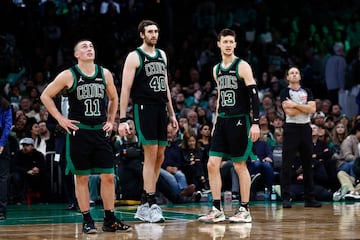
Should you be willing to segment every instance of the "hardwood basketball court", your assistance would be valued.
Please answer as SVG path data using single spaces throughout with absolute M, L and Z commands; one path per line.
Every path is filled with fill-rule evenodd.
M 52 204 L 44 205 L 40 204 L 24 205 L 8 205 L 7 221 L 0 221 L 0 240 L 17 239 L 48 239 L 61 239 L 65 240 L 74 239 L 98 240 L 113 239 L 119 240 L 136 239 L 146 239 L 150 240 L 163 239 L 237 239 L 241 238 L 258 239 L 360 239 L 360 202 L 347 202 L 323 203 L 322 208 L 304 208 L 301 202 L 293 204 L 293 209 L 282 209 L 280 202 L 251 202 L 251 212 L 254 222 L 246 224 L 231 223 L 227 222 L 214 224 L 198 223 L 197 218 L 210 209 L 209 203 L 197 203 L 173 205 L 169 204 L 162 206 L 166 222 L 159 224 L 142 223 L 134 220 L 133 217 L 137 206 L 116 206 L 116 212 L 117 216 L 133 226 L 133 231 L 126 233 L 106 233 L 101 230 L 103 213 L 102 206 L 96 206 L 91 208 L 92 215 L 96 223 L 98 234 L 88 235 L 82 233 L 82 215 L 77 211 L 65 210 L 66 204 Z M 237 203 L 233 202 L 232 206 L 225 206 L 225 212 L 228 217 L 235 211 Z

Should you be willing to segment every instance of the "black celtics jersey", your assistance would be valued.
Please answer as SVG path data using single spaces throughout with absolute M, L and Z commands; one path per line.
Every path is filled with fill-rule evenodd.
M 238 74 L 238 66 L 241 60 L 236 57 L 232 63 L 228 68 L 224 69 L 221 65 L 221 63 L 217 64 L 215 69 L 216 71 L 217 81 L 218 87 L 220 91 L 218 111 L 219 116 L 229 116 L 241 114 L 248 114 L 250 111 L 250 101 L 248 91 L 244 81 Z
M 77 120 L 84 124 L 91 125 L 96 125 L 105 122 L 107 118 L 106 113 L 106 105 L 105 101 L 106 93 L 106 83 L 102 67 L 95 65 L 95 74 L 92 76 L 87 76 L 81 72 L 77 64 L 69 69 L 72 73 L 74 80 L 72 87 L 68 90 L 69 104 L 69 119 Z
M 131 97 L 134 103 L 139 104 L 165 104 L 168 102 L 167 95 L 167 83 L 166 79 L 167 69 L 165 62 L 159 50 L 155 48 L 156 54 L 153 58 L 147 54 L 139 48 L 135 50 L 138 55 L 140 60 L 140 65 L 136 72 L 131 92 Z

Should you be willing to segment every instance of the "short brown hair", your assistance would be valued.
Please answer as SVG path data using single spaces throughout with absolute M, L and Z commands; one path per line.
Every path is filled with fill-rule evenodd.
M 220 41 L 220 38 L 226 36 L 233 36 L 236 40 L 236 32 L 230 29 L 226 28 L 222 30 L 221 30 L 218 35 L 218 41 Z
M 138 28 L 138 33 L 144 33 L 145 31 L 145 27 L 152 25 L 158 26 L 157 27 L 159 31 L 160 29 L 159 25 L 155 22 L 151 20 L 143 20 L 139 23 Z

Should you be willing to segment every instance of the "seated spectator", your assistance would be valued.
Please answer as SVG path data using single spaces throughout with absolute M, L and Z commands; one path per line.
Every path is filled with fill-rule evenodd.
M 273 165 L 274 171 L 280 172 L 282 161 L 282 153 L 283 135 L 283 128 L 275 128 L 275 132 L 274 132 L 276 144 L 273 150 Z
M 14 157 L 14 161 L 13 170 L 11 175 L 12 197 L 12 201 L 16 203 L 22 203 L 25 197 L 25 194 L 30 191 L 39 192 L 41 197 L 41 201 L 44 202 L 48 201 L 49 189 L 48 184 L 49 180 L 45 166 L 45 162 L 44 155 L 34 148 L 34 139 L 26 137 L 21 140 L 20 142 L 22 149 L 16 153 Z
M 130 134 L 124 137 L 117 136 L 117 139 L 115 143 L 115 147 L 117 150 L 117 157 L 116 161 L 118 167 L 116 176 L 119 176 L 118 182 L 121 190 L 122 199 L 127 200 L 140 200 L 143 189 L 143 182 L 142 173 L 144 156 L 143 155 L 143 149 L 139 146 L 135 128 L 134 121 L 129 119 L 127 122 L 129 124 Z
M 198 121 L 200 125 L 207 123 L 208 123 L 208 120 L 206 115 L 205 108 L 201 107 L 202 106 L 199 106 L 195 107 L 195 112 L 197 113 L 198 117 Z
M 314 191 L 313 189 L 314 198 L 319 201 L 333 201 L 333 193 L 326 188 L 323 183 L 328 181 L 328 177 L 325 169 L 323 165 L 318 161 L 313 161 L 313 166 L 312 164 L 314 175 L 313 173 L 314 179 Z M 303 171 L 299 158 L 292 166 L 292 170 L 291 175 L 292 182 L 290 186 L 290 197 L 292 201 L 304 201 L 304 186 L 303 179 L 302 175 Z M 276 192 L 280 196 L 281 196 L 279 188 Z
M 276 129 L 277 128 L 282 128 L 284 124 L 284 119 L 279 113 L 274 119 L 272 123 L 270 123 L 274 128 L 274 132 Z
M 253 190 L 252 194 L 256 194 L 256 191 L 266 188 L 271 191 L 274 179 L 273 159 L 273 155 L 272 151 L 268 145 L 263 139 L 264 138 L 260 138 L 258 141 L 254 142 L 253 146 L 254 150 L 254 154 L 256 154 L 257 159 L 249 159 L 248 164 L 249 172 L 251 176 L 254 176 L 259 173 L 261 174 L 264 185 L 262 186 L 253 186 L 254 182 L 253 183 L 251 187 L 252 191 Z
M 189 110 L 187 113 L 188 124 L 188 128 L 193 130 L 196 135 L 198 134 L 199 130 L 200 124 L 198 120 L 198 116 L 196 112 L 193 110 Z
M 324 128 L 330 133 L 331 133 L 335 125 L 334 118 L 332 115 L 328 115 L 330 116 L 325 117 L 324 122 Z
M 327 129 L 323 126 L 318 126 L 318 139 L 324 141 L 328 144 L 330 143 L 330 134 Z
M 333 129 L 331 133 L 331 139 L 329 145 L 329 146 L 333 155 L 333 158 L 338 159 L 340 155 L 341 145 L 342 143 L 348 135 L 348 130 L 347 128 L 342 122 L 338 121 Z
M 342 107 L 338 104 L 333 104 L 331 107 L 331 113 L 330 111 L 331 116 L 335 119 L 334 120 L 339 118 L 342 114 Z
M 260 134 L 260 138 L 267 143 L 271 150 L 272 150 L 275 145 L 275 141 L 273 133 L 273 126 L 271 126 L 269 121 L 266 116 L 267 115 L 261 115 L 259 119 Z
M 183 139 L 180 146 L 182 150 L 183 166 L 183 171 L 186 177 L 188 184 L 195 184 L 197 190 L 209 191 L 209 186 L 208 181 L 205 177 L 205 173 L 204 170 L 205 166 L 201 163 L 205 161 L 201 159 L 204 157 L 197 140 L 197 135 L 190 129 L 184 133 Z
M 42 141 L 45 141 L 46 148 L 46 152 L 50 151 L 54 151 L 55 147 L 54 144 L 54 136 L 52 132 L 47 128 L 47 123 L 44 121 L 40 121 L 38 122 L 39 130 L 39 134 Z
M 182 163 L 183 163 L 181 150 L 179 146 L 180 141 L 178 140 L 178 136 L 177 131 L 173 128 L 171 122 L 167 126 L 167 133 L 168 145 L 165 150 L 164 159 L 161 170 L 160 169 L 160 174 L 163 178 L 170 186 L 175 193 L 180 193 L 184 196 L 188 197 L 193 195 L 195 188 L 195 184 L 188 185 L 185 174 L 181 171 Z
M 186 108 L 185 101 L 185 97 L 183 93 L 182 92 L 178 92 L 180 93 L 177 93 L 175 100 L 172 102 L 176 103 L 174 105 L 174 110 L 178 119 L 180 116 L 181 111 Z
M 204 162 L 202 163 L 204 167 L 205 177 L 208 178 L 208 174 L 207 165 L 209 157 L 209 153 L 211 140 L 212 124 L 206 123 L 207 124 L 202 124 L 199 129 L 198 140 L 198 142 L 203 153 L 204 154 L 202 159 Z
M 353 170 L 354 160 L 360 156 L 359 151 L 360 129 L 360 121 L 358 121 L 349 136 L 347 136 L 343 142 L 342 141 L 339 158 L 337 162 L 337 170 L 340 171 L 344 171 L 350 175 L 350 176 L 355 177 L 355 174 Z
M 180 141 L 181 139 L 182 141 L 183 137 L 184 132 L 188 130 L 189 128 L 188 120 L 186 116 L 180 116 L 178 121 L 179 125 L 179 131 L 178 133 Z
M 196 89 L 193 94 L 194 95 L 189 96 L 185 99 L 185 103 L 186 107 L 190 108 L 198 106 L 205 108 L 207 107 L 207 101 L 203 99 L 204 97 L 201 89 Z
M 33 121 L 29 120 L 26 129 L 26 135 L 27 137 L 31 137 L 34 141 L 34 144 L 35 148 L 45 156 L 47 149 L 46 145 L 46 141 L 40 137 L 39 128 L 39 124 L 35 121 Z
M 320 127 L 323 127 L 325 122 L 325 114 L 323 112 L 319 111 L 317 112 L 315 112 L 312 117 L 312 123 Z
M 323 99 L 322 102 L 321 106 L 321 110 L 324 114 L 326 116 L 330 114 L 332 103 L 329 99 Z
M 202 196 L 201 192 L 199 191 L 195 192 L 192 196 L 188 197 L 184 196 L 181 194 L 177 192 L 173 191 L 173 189 L 164 178 L 160 175 L 159 176 L 156 187 L 158 192 L 162 193 L 165 198 L 174 204 L 184 203 L 195 202 L 199 202 Z
M 312 158 L 324 164 L 325 165 L 328 159 L 329 160 L 331 157 L 331 152 L 326 141 L 320 138 L 320 134 L 322 134 L 319 132 L 320 128 L 316 125 L 311 123 L 312 133 L 313 151 Z
M 11 135 L 15 137 L 18 142 L 23 138 L 25 137 L 26 127 L 28 119 L 25 115 L 19 115 L 19 116 L 15 118 L 14 123 L 11 130 Z

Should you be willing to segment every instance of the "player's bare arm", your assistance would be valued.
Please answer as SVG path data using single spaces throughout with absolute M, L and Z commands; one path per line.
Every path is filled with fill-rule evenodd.
M 166 74 L 165 76 L 165 80 L 167 84 L 167 97 L 168 101 L 166 105 L 167 105 L 167 108 L 169 116 L 169 120 L 172 124 L 172 127 L 177 131 L 179 127 L 178 124 L 176 117 L 175 112 L 173 108 L 172 100 L 170 92 L 168 80 L 168 76 Z M 162 50 L 160 50 L 160 52 L 164 60 L 166 65 L 167 65 L 167 58 L 165 52 Z
M 136 70 L 139 66 L 140 65 L 140 61 L 138 56 L 134 50 L 133 52 L 129 53 L 125 61 L 122 77 L 122 82 L 120 98 L 120 119 L 121 123 L 119 124 L 118 131 L 120 135 L 120 136 L 124 136 L 131 132 L 130 131 L 128 124 L 126 122 L 126 108 L 127 110 L 131 90 L 136 72 Z
M 103 127 L 103 131 L 110 132 L 113 128 L 114 120 L 115 122 L 116 112 L 118 107 L 117 102 L 118 104 L 118 96 L 114 82 L 112 74 L 108 69 L 104 69 L 104 72 L 106 84 L 106 91 L 109 101 L 108 106 L 108 110 L 107 121 Z
M 217 103 L 215 109 L 215 116 L 213 124 L 214 127 L 216 124 L 216 122 L 218 114 L 218 109 L 220 100 L 219 95 L 220 97 L 220 90 L 217 79 L 216 70 L 216 66 L 214 66 L 213 69 L 213 77 L 217 86 Z M 214 128 L 213 126 L 211 135 L 213 135 L 213 134 L 215 127 Z
M 75 123 L 79 123 L 78 121 L 69 119 L 63 116 L 57 108 L 53 99 L 58 93 L 64 89 L 70 89 L 73 83 L 73 75 L 69 70 L 65 70 L 59 74 L 43 91 L 41 95 L 41 100 L 44 105 L 48 111 L 58 122 L 61 127 L 65 129 L 69 134 L 71 130 L 79 130 Z

